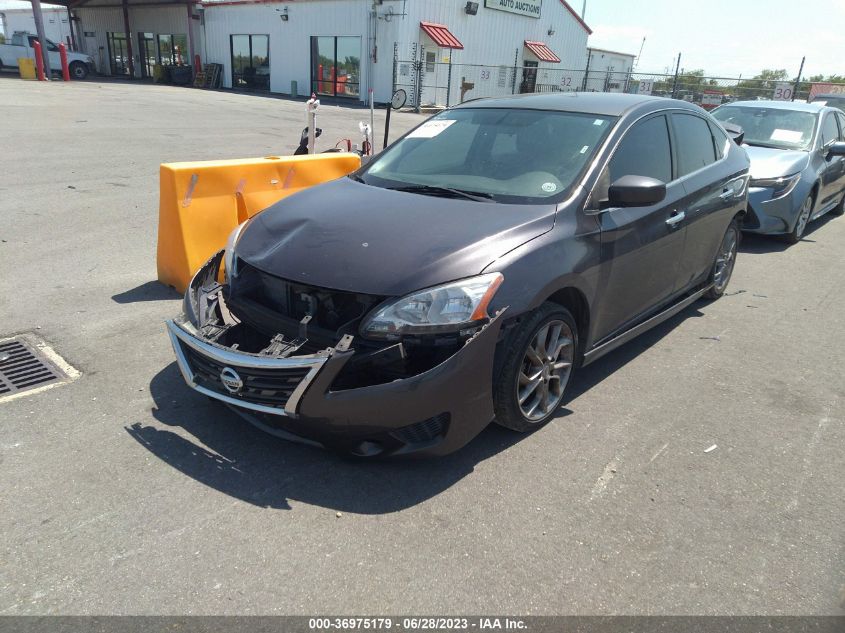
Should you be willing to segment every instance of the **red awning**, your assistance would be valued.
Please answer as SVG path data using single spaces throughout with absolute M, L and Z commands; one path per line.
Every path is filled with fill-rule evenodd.
M 529 41 L 527 39 L 524 43 L 525 47 L 540 60 L 546 62 L 557 63 L 561 62 L 560 58 L 553 52 L 548 47 L 545 43 L 536 41 Z
M 421 28 L 440 48 L 460 49 L 464 48 L 463 44 L 453 35 L 445 25 L 427 22 L 424 21 L 419 23 Z

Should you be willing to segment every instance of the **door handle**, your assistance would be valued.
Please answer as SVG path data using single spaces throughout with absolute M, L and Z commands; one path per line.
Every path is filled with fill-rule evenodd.
M 724 201 L 726 201 L 734 197 L 735 193 L 733 189 L 727 189 L 724 191 L 719 196 L 719 198 Z
M 671 227 L 675 227 L 679 223 L 685 219 L 685 211 L 675 212 L 666 220 L 666 224 Z

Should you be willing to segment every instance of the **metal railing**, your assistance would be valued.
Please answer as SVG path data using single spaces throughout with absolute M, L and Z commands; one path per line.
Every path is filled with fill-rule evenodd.
M 518 64 L 516 55 L 513 65 L 487 65 L 454 63 L 442 60 L 433 60 L 422 45 L 411 45 L 411 59 L 399 59 L 397 44 L 394 48 L 393 89 L 405 89 L 408 96 L 408 104 L 418 110 L 424 107 L 447 107 L 478 98 L 504 96 L 522 93 L 586 92 L 614 92 L 648 94 L 686 100 L 709 110 L 730 101 L 766 99 L 804 101 L 818 94 L 837 93 L 845 94 L 845 84 L 791 80 L 705 76 L 698 72 L 654 73 L 544 67 Z

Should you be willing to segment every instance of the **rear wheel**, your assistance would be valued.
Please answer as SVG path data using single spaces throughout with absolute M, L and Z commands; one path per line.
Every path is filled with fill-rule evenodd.
M 69 69 L 71 77 L 76 80 L 82 80 L 86 78 L 88 74 L 88 69 L 84 63 L 80 62 L 74 62 L 70 64 Z
M 710 277 L 711 288 L 704 294 L 707 299 L 717 299 L 723 295 L 731 277 L 735 264 L 740 236 L 739 222 L 735 218 L 729 226 L 719 247 Z
M 803 203 L 795 226 L 791 233 L 786 235 L 786 240 L 791 243 L 797 243 L 803 236 L 812 213 L 814 198 L 812 192 Z
M 832 215 L 837 216 L 842 216 L 845 212 L 845 192 L 843 192 L 842 197 L 839 203 L 831 212 Z
M 544 303 L 504 340 L 504 356 L 494 391 L 495 421 L 500 425 L 519 432 L 526 432 L 540 427 L 552 418 L 562 402 L 573 372 L 578 346 L 577 329 L 574 319 L 568 310 L 556 304 Z

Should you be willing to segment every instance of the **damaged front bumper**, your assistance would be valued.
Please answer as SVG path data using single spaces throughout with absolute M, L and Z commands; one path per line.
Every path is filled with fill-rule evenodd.
M 503 310 L 498 313 L 447 359 L 421 373 L 388 382 L 338 389 L 335 381 L 356 354 L 354 337 L 346 335 L 334 346 L 309 354 L 289 353 L 303 346 L 303 336 L 294 341 L 279 341 L 256 354 L 218 343 L 220 328 L 236 319 L 220 298 L 219 269 L 221 257 L 220 252 L 198 272 L 187 291 L 186 308 L 194 319 L 182 317 L 166 322 L 181 373 L 190 387 L 212 398 L 224 402 L 253 424 L 270 433 L 365 457 L 402 454 L 445 455 L 465 445 L 493 419 L 492 388 L 493 363 Z

